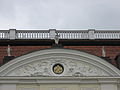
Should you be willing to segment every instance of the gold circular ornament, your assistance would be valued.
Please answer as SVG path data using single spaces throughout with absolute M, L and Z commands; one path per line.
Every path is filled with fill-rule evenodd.
M 53 72 L 56 74 L 62 74 L 64 70 L 64 67 L 60 64 L 55 64 L 53 67 Z

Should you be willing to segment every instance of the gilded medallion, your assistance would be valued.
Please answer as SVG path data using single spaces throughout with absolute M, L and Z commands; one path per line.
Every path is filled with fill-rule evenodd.
M 56 74 L 62 74 L 64 70 L 63 66 L 60 64 L 55 64 L 53 67 L 53 72 Z

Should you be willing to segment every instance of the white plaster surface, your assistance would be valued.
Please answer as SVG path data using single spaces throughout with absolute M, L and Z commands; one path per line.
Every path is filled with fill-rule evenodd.
M 101 90 L 119 90 L 117 88 L 117 84 L 101 84 Z
M 16 84 L 0 84 L 0 90 L 16 90 Z

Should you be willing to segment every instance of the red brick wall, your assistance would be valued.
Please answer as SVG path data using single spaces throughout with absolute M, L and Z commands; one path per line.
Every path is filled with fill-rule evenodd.
M 4 57 L 4 56 L 8 55 L 7 54 L 6 50 L 7 52 L 6 48 L 8 47 L 4 46 L 0 46 L 0 64 L 4 61 L 2 61 Z
M 102 54 L 102 46 L 66 46 L 63 48 L 67 48 L 74 49 L 84 51 L 88 53 L 90 53 L 97 56 L 101 56 Z M 115 59 L 116 55 L 120 54 L 120 46 L 104 46 L 104 48 L 106 52 L 106 57 L 110 57 L 111 59 Z
M 102 46 L 67 46 L 63 47 L 66 48 L 78 50 L 86 52 L 94 55 L 101 56 L 101 52 Z
M 102 56 L 102 46 L 65 46 L 64 48 L 74 49 L 86 52 L 97 56 Z M 119 53 L 120 55 L 120 46 L 104 46 L 105 51 L 106 53 L 106 57 L 109 57 L 112 61 L 113 65 L 116 65 L 115 58 Z
M 11 52 L 12 56 L 16 56 L 15 57 L 23 55 L 33 51 L 44 49 L 51 48 L 51 46 L 11 46 L 11 50 L 13 50 Z M 3 62 L 4 55 L 5 56 L 7 56 L 7 46 L 0 46 L 0 64 L 4 63 Z
M 26 54 L 33 51 L 38 50 L 44 49 L 51 48 L 51 46 L 11 46 L 12 51 L 12 55 L 15 56 L 20 56 L 24 54 Z M 83 51 L 97 56 L 101 56 L 102 54 L 102 46 L 64 46 L 64 48 L 73 49 Z M 114 60 L 117 54 L 118 55 L 120 52 L 120 46 L 105 46 L 106 55 L 108 58 L 109 56 L 111 60 L 112 58 L 113 64 L 115 64 L 115 61 Z M 7 56 L 7 51 L 6 53 L 7 49 L 7 46 L 0 46 L 0 63 L 4 62 L 2 61 L 4 56 Z

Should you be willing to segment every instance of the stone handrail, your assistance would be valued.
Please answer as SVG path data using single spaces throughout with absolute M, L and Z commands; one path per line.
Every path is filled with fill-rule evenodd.
M 16 39 L 54 39 L 55 35 L 58 34 L 60 36 L 59 39 L 100 39 L 98 40 L 107 39 L 120 39 L 120 31 L 100 30 L 102 31 L 98 30 L 91 29 L 85 30 L 57 30 L 53 29 L 47 30 L 21 30 L 12 29 L 8 30 L 0 30 L 0 40 L 5 39 L 11 39 L 9 40 Z

